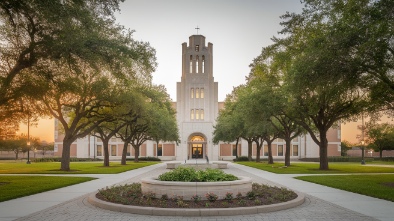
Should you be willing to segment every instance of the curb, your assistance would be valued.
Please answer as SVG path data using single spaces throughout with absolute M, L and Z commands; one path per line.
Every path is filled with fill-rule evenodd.
M 117 212 L 145 215 L 162 216 L 223 216 L 244 215 L 261 213 L 265 213 L 288 209 L 298 206 L 304 203 L 305 197 L 303 193 L 296 192 L 297 198 L 290 201 L 285 202 L 276 204 L 248 207 L 224 208 L 213 208 L 207 209 L 203 208 L 195 209 L 173 208 L 144 207 L 138 206 L 125 205 L 112 203 L 101 200 L 96 197 L 97 192 L 89 195 L 88 202 L 92 205 L 104 209 Z

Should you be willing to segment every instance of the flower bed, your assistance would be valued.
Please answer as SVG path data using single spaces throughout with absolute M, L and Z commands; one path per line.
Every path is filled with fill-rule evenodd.
M 236 192 L 226 192 L 223 198 L 219 199 L 218 195 L 212 192 L 206 192 L 203 194 L 195 194 L 187 199 L 178 195 L 159 195 L 151 193 L 152 192 L 143 194 L 140 183 L 135 183 L 126 185 L 108 188 L 99 190 L 96 196 L 98 199 L 113 203 L 143 207 L 177 208 L 224 208 L 247 207 L 276 204 L 293 200 L 297 198 L 297 194 L 292 191 L 286 189 L 253 183 L 252 190 L 244 194 Z

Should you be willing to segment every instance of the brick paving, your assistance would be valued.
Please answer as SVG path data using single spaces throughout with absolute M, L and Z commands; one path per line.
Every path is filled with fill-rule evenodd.
M 67 220 L 79 220 L 94 221 L 109 220 L 113 221 L 120 220 L 146 221 L 163 220 L 188 220 L 192 221 L 199 220 L 232 220 L 236 221 L 241 220 L 251 221 L 258 220 L 282 220 L 286 221 L 303 220 L 319 220 L 317 221 L 332 220 L 371 221 L 376 219 L 331 203 L 310 195 L 306 194 L 306 198 L 304 204 L 295 208 L 275 212 L 249 215 L 231 216 L 194 217 L 151 216 L 131 214 L 110 211 L 101 209 L 90 205 L 87 201 L 88 194 L 87 194 L 68 201 L 34 213 L 27 216 L 15 219 L 21 221 L 45 221 L 54 220 L 58 221 Z M 237 175 L 248 176 L 252 178 L 254 182 L 267 184 L 272 186 L 277 184 L 265 179 L 260 176 L 246 171 L 238 167 L 231 166 L 225 172 Z M 142 177 L 151 176 L 156 176 L 166 171 L 164 164 L 163 166 L 120 182 L 119 184 L 134 182 L 138 182 Z

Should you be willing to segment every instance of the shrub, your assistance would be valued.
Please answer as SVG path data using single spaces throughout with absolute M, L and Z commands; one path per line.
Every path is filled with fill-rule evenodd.
M 223 170 L 207 168 L 206 170 L 197 170 L 197 172 L 194 168 L 190 167 L 179 167 L 171 171 L 162 174 L 157 178 L 161 181 L 168 181 L 191 182 L 206 182 L 229 181 L 233 181 L 238 179 L 237 177 L 231 174 L 227 174 L 222 171 Z
M 206 194 L 207 201 L 208 200 L 211 202 L 215 202 L 218 198 L 218 196 L 216 194 L 209 192 L 207 193 Z
M 245 161 L 249 161 L 249 158 L 246 156 L 240 156 L 232 161 L 236 162 Z
M 162 160 L 156 157 L 138 157 L 138 160 L 141 161 L 160 161 Z M 127 158 L 126 161 L 134 161 L 134 158 Z
M 34 162 L 61 162 L 62 158 L 58 157 L 54 157 L 52 158 L 38 158 L 31 160 Z M 70 158 L 70 162 L 86 162 L 99 161 L 103 161 L 103 159 L 95 158 Z

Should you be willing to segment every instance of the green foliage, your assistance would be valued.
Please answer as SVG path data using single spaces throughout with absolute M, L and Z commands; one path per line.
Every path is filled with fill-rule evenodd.
M 192 182 L 208 182 L 229 181 L 233 181 L 238 179 L 237 177 L 231 174 L 227 174 L 222 171 L 223 170 L 207 168 L 206 170 L 195 170 L 194 168 L 190 167 L 186 167 L 180 166 L 173 170 L 160 175 L 158 178 L 161 181 L 169 181 Z
M 61 162 L 61 159 L 63 158 L 56 157 L 52 158 L 36 158 L 31 161 L 36 163 L 43 162 Z M 98 161 L 102 161 L 102 159 L 96 158 L 70 158 L 70 162 L 89 162 Z
M 295 177 L 298 179 L 319 184 L 339 189 L 377 198 L 388 200 L 394 202 L 394 190 L 393 185 L 394 175 L 390 174 L 385 175 L 379 174 L 381 175 L 359 175 L 337 176 L 309 176 Z
M 215 202 L 218 198 L 218 197 L 215 193 L 209 192 L 207 193 L 205 194 L 207 195 L 205 195 L 208 201 L 213 202 Z
M 222 208 L 224 207 L 229 208 L 243 206 L 268 205 L 271 204 L 291 200 L 297 197 L 297 194 L 284 188 L 273 187 L 265 185 L 254 183 L 253 184 L 252 192 L 248 193 L 251 199 L 247 196 L 243 196 L 239 192 L 235 198 L 233 198 L 232 193 L 227 193 L 225 199 L 219 201 L 217 194 L 210 192 L 206 193 L 204 199 L 197 195 L 192 196 L 191 199 L 194 203 L 187 204 L 181 196 L 174 195 L 170 198 L 166 195 L 162 195 L 161 198 L 157 198 L 153 193 L 142 193 L 141 186 L 138 182 L 133 184 L 129 184 L 109 187 L 101 189 L 96 196 L 100 199 L 114 203 L 118 203 L 128 205 L 145 206 L 167 208 L 172 208 L 176 207 L 183 208 L 206 208 L 210 207 L 215 208 Z
M 374 160 L 384 161 L 389 162 L 394 162 L 394 157 L 384 157 L 382 158 L 375 158 Z
M 0 176 L 0 192 L 3 194 L 0 194 L 0 202 L 17 198 L 47 191 L 76 184 L 88 181 L 95 179 L 96 178 L 80 177 L 66 177 L 44 176 Z
M 162 160 L 156 157 L 151 157 L 147 156 L 149 157 L 138 157 L 138 160 L 141 161 L 160 161 Z M 128 158 L 125 160 L 130 161 L 135 161 L 135 159 L 133 158 Z
M 394 150 L 394 126 L 388 123 L 376 124 L 371 123 L 367 125 L 367 143 L 369 143 L 368 148 L 371 148 L 375 151 L 380 153 L 380 157 L 382 158 L 382 151 L 385 150 Z
M 332 157 L 328 157 L 328 161 L 331 162 L 361 162 L 362 158 L 360 157 L 338 157 L 334 156 Z M 319 162 L 319 158 L 302 158 L 304 159 L 300 159 L 300 161 L 309 162 Z M 370 162 L 374 161 L 374 159 L 369 157 L 366 157 L 364 158 L 365 162 Z
M 235 162 L 248 161 L 249 161 L 249 158 L 246 156 L 240 156 L 237 158 L 232 160 Z

